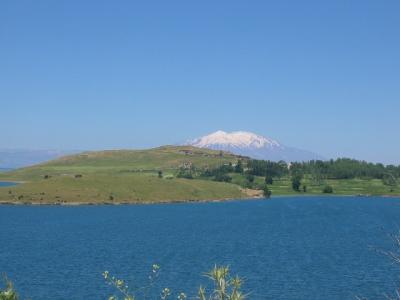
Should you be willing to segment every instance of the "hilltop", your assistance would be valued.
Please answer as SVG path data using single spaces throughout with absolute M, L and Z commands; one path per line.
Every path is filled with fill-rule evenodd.
M 165 146 L 147 150 L 116 150 L 88 152 L 67 156 L 44 163 L 0 174 L 0 180 L 20 181 L 25 183 L 11 188 L 4 188 L 0 190 L 0 202 L 27 203 L 56 203 L 63 204 L 86 203 L 137 203 L 183 201 L 215 199 L 243 198 L 249 196 L 238 186 L 230 183 L 193 179 L 176 178 L 177 171 L 186 166 L 196 166 L 196 168 L 213 168 L 224 164 L 235 163 L 240 157 L 230 153 L 186 146 Z M 163 172 L 160 179 L 159 171 Z
M 338 159 L 334 161 L 313 161 L 305 163 L 293 163 L 289 165 L 283 162 L 277 162 L 257 160 L 223 151 L 189 146 L 165 146 L 146 150 L 116 150 L 85 152 L 60 158 L 36 165 L 7 172 L 0 173 L 0 181 L 23 182 L 17 186 L 0 188 L 0 203 L 65 204 L 100 204 L 181 202 L 190 201 L 234 199 L 259 197 L 270 192 L 274 195 L 336 194 L 341 195 L 400 195 L 398 180 L 400 176 L 400 166 L 386 166 L 348 159 Z

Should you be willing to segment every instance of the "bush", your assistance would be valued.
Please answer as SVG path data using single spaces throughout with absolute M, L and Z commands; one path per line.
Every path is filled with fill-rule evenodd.
M 265 185 L 263 189 L 263 193 L 266 198 L 270 198 L 271 194 L 272 194 L 271 189 L 270 191 L 267 185 Z
M 223 266 L 221 267 L 215 266 L 211 271 L 205 274 L 213 283 L 213 287 L 209 291 L 200 285 L 196 299 L 205 300 L 241 300 L 245 299 L 245 296 L 241 290 L 242 283 L 242 279 L 237 276 L 235 277 L 231 277 L 229 268 Z M 150 294 L 150 288 L 154 287 L 155 282 L 159 275 L 160 267 L 157 265 L 153 265 L 150 275 L 148 278 L 148 282 L 147 286 L 133 290 L 130 290 L 126 282 L 113 276 L 112 277 L 108 271 L 103 272 L 103 276 L 105 280 L 110 286 L 114 287 L 124 300 L 145 299 L 151 299 Z M 188 298 L 186 294 L 182 292 L 177 293 L 175 296 L 171 296 L 172 292 L 169 288 L 164 288 L 159 295 L 160 300 L 173 299 L 184 300 Z M 112 295 L 107 299 L 112 300 L 119 300 L 118 296 Z
M 272 176 L 267 175 L 265 178 L 265 183 L 271 185 L 273 184 L 273 180 Z
M 221 173 L 219 173 L 215 176 L 214 181 L 225 182 L 230 182 L 232 181 L 232 177 L 229 176 L 229 175 Z
M 332 186 L 328 185 L 326 185 L 323 189 L 323 191 L 321 192 L 326 193 L 333 193 L 333 189 Z
M 193 179 L 193 175 L 191 170 L 187 169 L 180 169 L 176 176 L 178 178 Z
M 248 182 L 253 183 L 255 178 L 254 175 L 250 174 L 248 174 L 247 173 L 246 178 L 248 181 Z
M 390 186 L 392 187 L 397 185 L 397 181 L 396 177 L 389 173 L 383 176 L 382 181 L 384 185 Z
M 5 289 L 0 289 L 0 300 L 18 300 L 18 296 L 16 292 L 14 290 L 12 282 L 5 278 L 5 281 L 6 285 Z
M 298 192 L 300 191 L 301 181 L 302 177 L 299 175 L 295 175 L 291 177 L 292 184 L 292 188 L 293 190 Z
M 239 159 L 234 169 L 235 173 L 241 173 L 239 174 L 243 173 L 243 167 L 241 159 L 240 161 Z

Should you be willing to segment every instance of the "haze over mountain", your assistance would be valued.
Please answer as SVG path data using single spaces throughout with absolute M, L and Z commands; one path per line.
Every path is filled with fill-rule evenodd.
M 220 130 L 208 135 L 187 142 L 184 144 L 196 147 L 227 151 L 240 155 L 248 156 L 257 159 L 276 161 L 283 160 L 287 162 L 302 161 L 306 161 L 325 158 L 315 153 L 309 151 L 286 146 L 273 139 L 261 136 L 251 132 L 241 131 L 237 131 L 228 133 Z
M 44 162 L 50 160 L 61 157 L 67 155 L 76 153 L 80 151 L 49 150 L 40 150 L 18 149 L 0 149 L 0 169 L 11 169 L 29 166 Z

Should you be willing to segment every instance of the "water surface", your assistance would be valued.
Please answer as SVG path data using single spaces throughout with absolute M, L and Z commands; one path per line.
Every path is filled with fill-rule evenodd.
M 194 296 L 198 285 L 207 283 L 207 279 L 201 275 L 216 263 L 230 265 L 234 273 L 238 273 L 245 278 L 245 290 L 251 293 L 250 299 L 355 299 L 355 294 L 374 299 L 383 299 L 383 294 L 391 291 L 395 288 L 400 268 L 395 266 L 385 257 L 373 249 L 389 249 L 392 244 L 386 234 L 397 230 L 400 217 L 400 199 L 391 198 L 323 197 L 285 197 L 265 201 L 255 200 L 214 203 L 155 205 L 63 207 L 57 206 L 0 206 L 0 272 L 6 273 L 15 283 L 21 295 L 33 299 L 105 299 L 111 290 L 103 281 L 101 274 L 106 269 L 131 283 L 143 285 L 152 263 L 160 263 L 162 270 L 156 290 L 168 286 L 175 292 L 184 291 Z
M 17 183 L 13 182 L 8 182 L 0 181 L 0 188 L 3 187 L 9 187 L 17 185 Z

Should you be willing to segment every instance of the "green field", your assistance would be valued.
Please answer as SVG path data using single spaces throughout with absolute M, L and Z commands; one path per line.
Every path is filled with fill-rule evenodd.
M 182 201 L 215 200 L 237 198 L 247 198 L 262 195 L 264 177 L 255 177 L 252 187 L 245 189 L 247 180 L 245 174 L 233 173 L 228 174 L 233 178 L 230 183 L 213 181 L 209 178 L 196 177 L 192 179 L 176 178 L 179 168 L 188 164 L 195 166 L 197 170 L 203 170 L 207 168 L 213 168 L 230 163 L 234 164 L 240 159 L 247 159 L 228 153 L 191 147 L 173 146 L 167 146 L 148 150 L 124 150 L 89 152 L 65 157 L 38 165 L 0 174 L 0 181 L 17 181 L 22 183 L 13 187 L 0 188 L 0 203 L 68 204 L 101 203 L 117 204 L 122 203 L 154 203 Z M 273 196 L 282 195 L 322 194 L 322 190 L 325 185 L 332 186 L 334 195 L 400 195 L 399 186 L 390 188 L 377 179 L 358 179 L 326 180 L 318 185 L 306 176 L 301 183 L 307 186 L 306 192 L 294 192 L 289 178 L 274 179 L 274 183 L 268 186 Z M 158 175 L 158 171 L 162 171 L 162 179 Z
M 391 195 L 393 196 L 400 195 L 400 187 L 395 187 L 392 192 L 390 187 L 384 185 L 380 179 L 330 179 L 324 181 L 324 184 L 320 185 L 313 184 L 313 182 L 306 178 L 303 182 L 307 187 L 307 192 L 294 192 L 291 187 L 291 183 L 288 177 L 287 179 L 275 180 L 274 184 L 270 186 L 273 195 L 314 194 L 321 194 L 325 184 L 333 187 L 333 194 L 340 195 Z
M 230 162 L 236 162 L 238 157 L 234 155 L 217 151 L 198 149 L 191 147 L 178 147 L 169 146 L 146 150 L 133 151 L 129 150 L 90 152 L 69 156 L 42 164 L 5 173 L 0 174 L 0 181 L 16 181 L 24 182 L 16 187 L 0 188 L 0 202 L 25 203 L 75 204 L 82 203 L 140 203 L 203 200 L 212 200 L 247 197 L 246 193 L 237 185 L 206 180 L 175 178 L 174 176 L 181 165 L 191 163 L 199 168 L 212 168 Z M 164 178 L 159 178 L 158 173 L 161 169 Z

